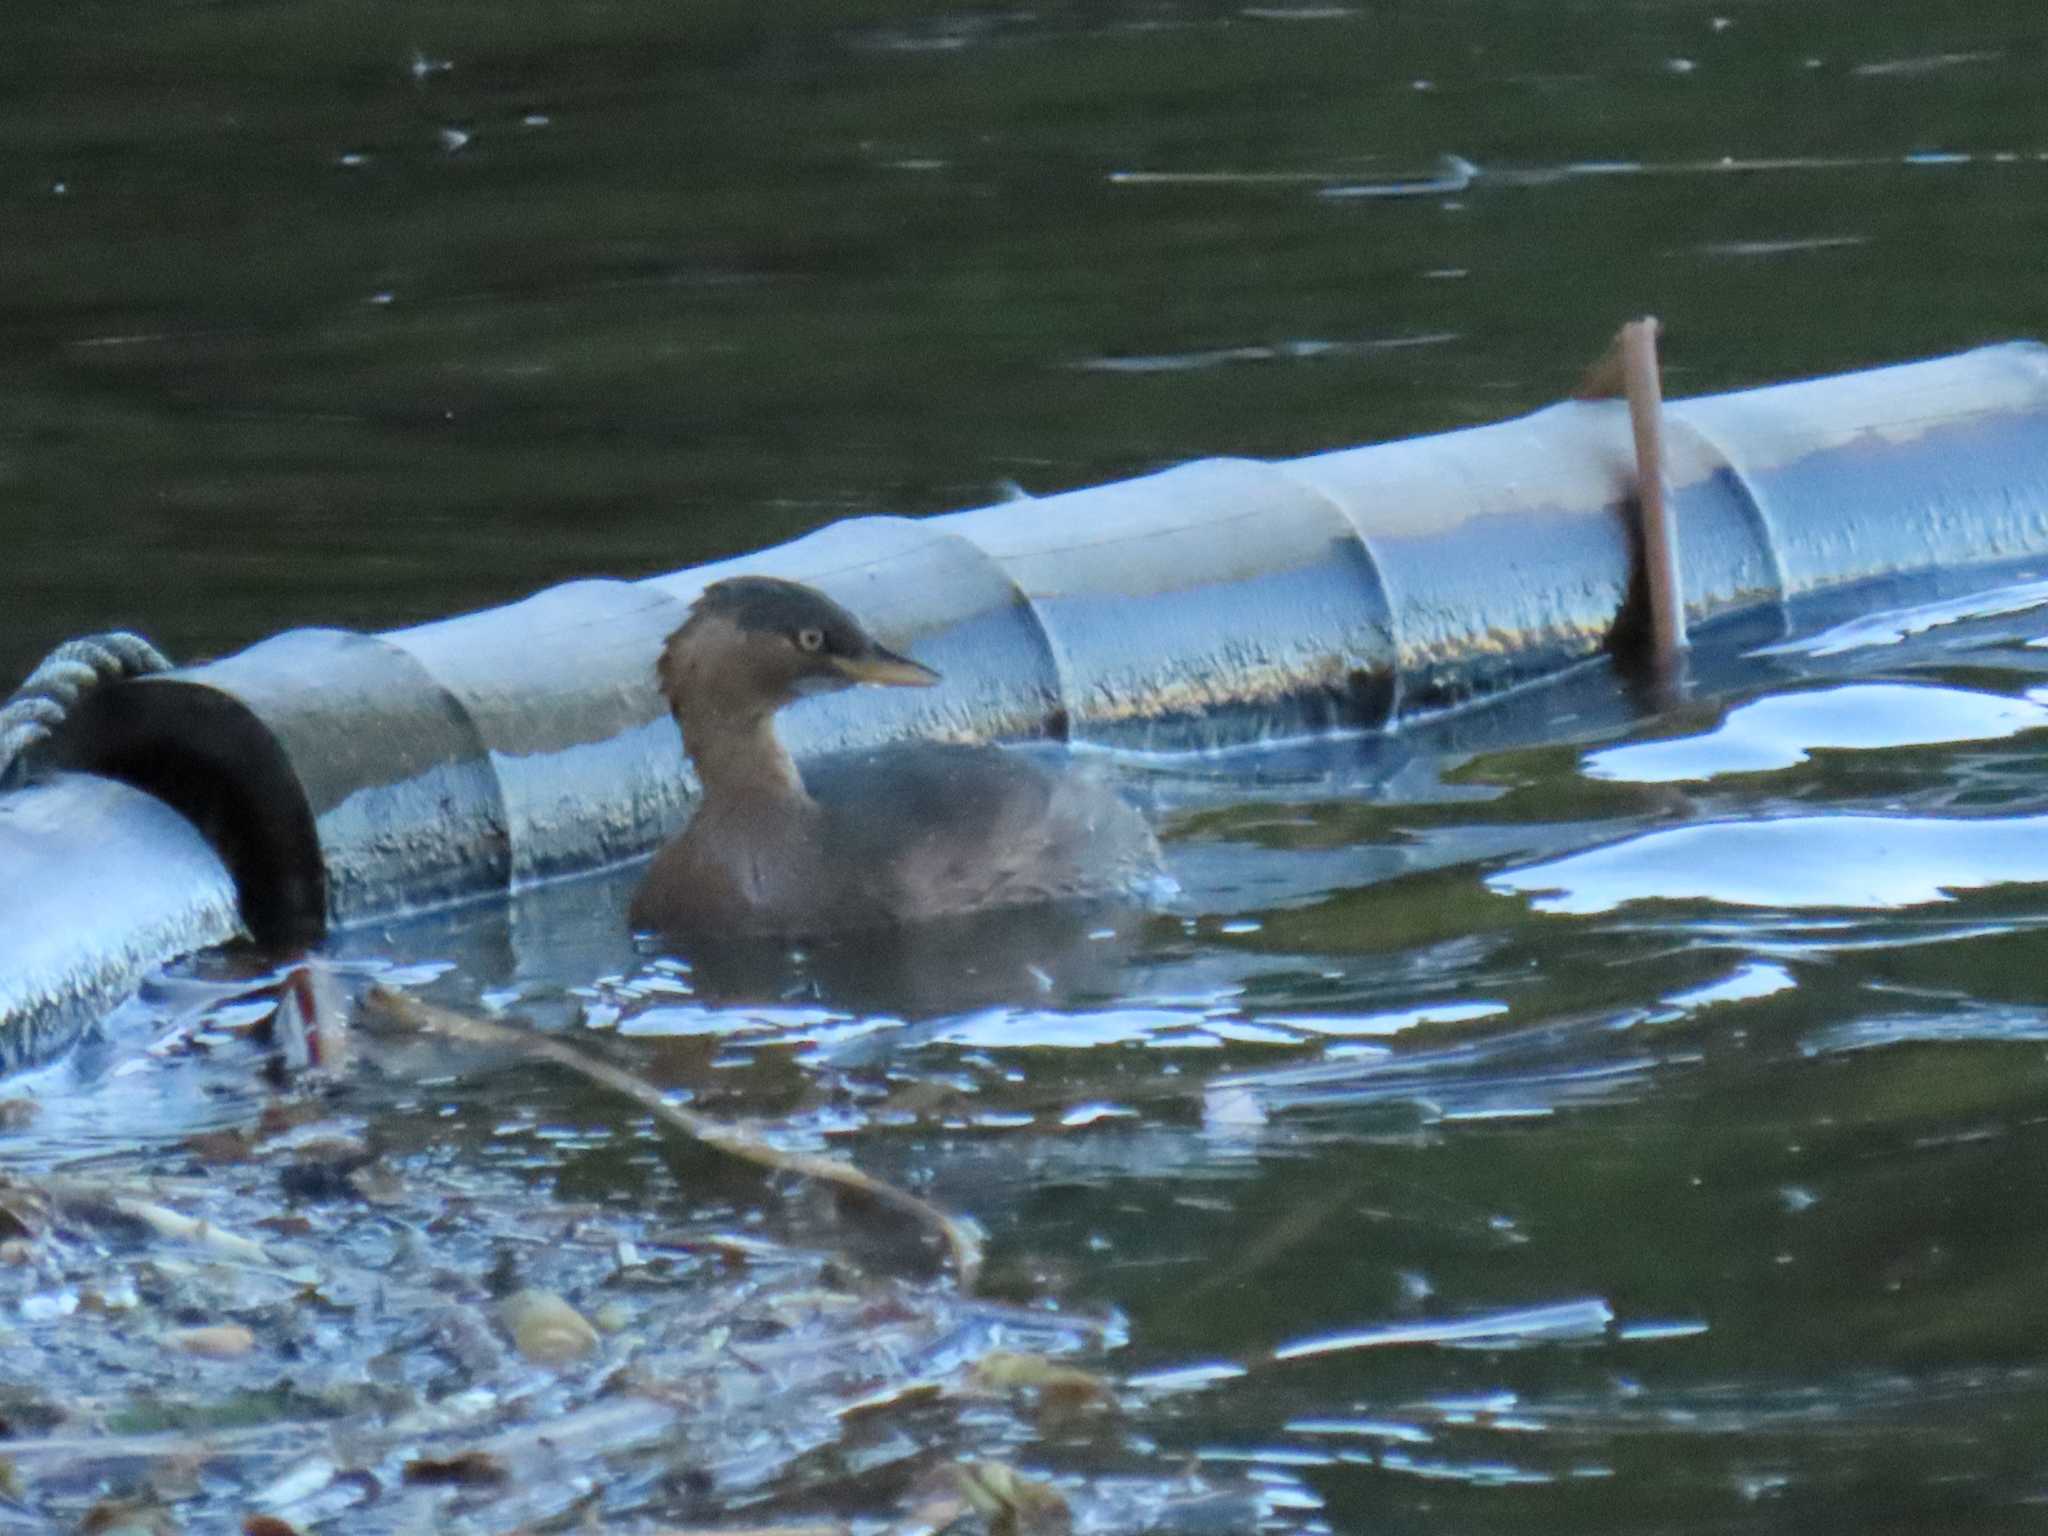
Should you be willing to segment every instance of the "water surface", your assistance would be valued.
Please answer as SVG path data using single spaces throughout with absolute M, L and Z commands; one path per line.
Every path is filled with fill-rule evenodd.
M 11 546 L 0 672 L 70 634 L 121 622 L 192 658 L 301 622 L 376 627 L 431 617 L 585 573 L 636 575 L 754 546 L 853 512 L 931 510 L 1088 483 L 1208 453 L 1287 454 L 1492 419 L 1557 398 L 1624 315 L 1665 316 L 1675 394 L 1948 351 L 2038 326 L 2041 37 L 2004 5 L 1877 13 L 1844 4 L 1059 5 L 1004 12 L 851 0 L 802 6 L 70 5 L 18 5 L 0 61 L 1 492 Z M 1086 1433 L 968 1413 L 857 1448 L 883 1467 L 942 1445 L 1066 1479 L 1085 1529 L 1170 1528 L 1182 1479 L 1233 1495 L 1231 1520 L 1337 1531 L 2028 1529 L 2044 1493 L 2043 1237 L 2033 1208 L 2048 1121 L 2043 587 L 2031 570 L 1987 598 L 1933 593 L 1704 637 L 1693 695 L 1656 714 L 1599 667 L 1488 712 L 1368 740 L 1112 766 L 1162 828 L 1181 905 L 1125 920 L 887 949 L 825 944 L 724 972 L 636 946 L 620 918 L 631 872 L 333 941 L 344 988 L 377 978 L 586 1042 L 701 1105 L 847 1157 L 985 1224 L 992 1294 L 1073 1326 L 1039 1345 L 1112 1378 L 1120 1412 Z M 511 1200 L 585 1202 L 640 1230 L 720 1223 L 822 1251 L 845 1239 L 789 1192 L 666 1151 L 647 1118 L 554 1072 L 446 1051 L 350 1079 L 337 1098 L 407 1171 L 461 1169 Z M 18 1170 L 180 1160 L 183 1136 L 251 1121 L 267 1095 L 244 1037 L 274 958 L 228 954 L 180 965 L 109 1022 L 106 1041 L 33 1083 L 43 1112 L 3 1145 Z M 901 1489 L 777 1462 L 759 1472 L 789 1511 L 891 1517 Z M 25 1279 L 0 1345 L 46 1363 L 75 1340 Z M 738 1515 L 754 1492 L 708 1509 L 652 1491 L 621 1508 L 649 1522 Z M 920 1299 L 932 1329 L 994 1326 Z
M 1172 0 L 981 10 L 889 0 L 818 0 L 798 7 L 416 3 L 22 4 L 0 59 L 0 384 L 11 404 L 0 438 L 12 581 L 0 625 L 0 676 L 77 631 L 128 623 L 188 660 L 303 622 L 382 628 L 510 598 L 568 576 L 664 571 L 856 513 L 934 511 L 1087 484 L 1206 454 L 1286 455 L 1493 420 L 1562 396 L 1623 317 L 1655 311 L 1669 324 L 1671 393 L 1724 389 L 1946 351 L 2038 330 L 2036 267 L 2047 150 L 2038 119 L 2039 31 L 1998 3 L 1888 12 L 1842 2 L 1255 6 Z

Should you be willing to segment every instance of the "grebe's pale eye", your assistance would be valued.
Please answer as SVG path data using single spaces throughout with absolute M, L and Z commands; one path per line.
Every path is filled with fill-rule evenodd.
M 798 647 L 806 653 L 816 653 L 822 649 L 825 638 L 823 630 L 814 626 L 804 628 L 798 631 L 795 637 Z

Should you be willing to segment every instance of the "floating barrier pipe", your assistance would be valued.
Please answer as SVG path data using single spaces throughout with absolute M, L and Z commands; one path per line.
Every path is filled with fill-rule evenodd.
M 0 1026 L 0 1073 L 40 1059 L 68 1045 L 80 1025 L 122 1001 L 151 966 L 169 957 L 226 941 L 241 929 L 234 885 L 220 859 L 188 821 L 160 801 L 123 783 L 84 775 L 63 775 L 0 797 Z
M 1339 727 L 1373 727 L 1464 704 L 1593 656 L 1604 644 L 1630 591 L 1632 448 L 1623 404 L 1570 401 L 1497 425 L 1283 461 L 1208 460 L 1125 482 L 918 520 L 857 518 L 745 558 L 636 582 L 576 581 L 499 609 L 376 636 L 328 630 L 291 631 L 219 662 L 113 685 L 85 699 L 48 755 L 81 775 L 32 790 L 47 839 L 77 801 L 76 868 L 44 849 L 31 881 L 16 874 L 14 845 L 0 844 L 0 1029 L 51 1018 L 51 990 L 102 996 L 116 956 L 159 955 L 218 933 L 218 871 L 102 909 L 90 869 L 119 882 L 181 837 L 131 795 L 115 837 L 106 778 L 144 790 L 190 819 L 232 873 L 248 929 L 278 940 L 494 893 L 643 854 L 683 818 L 688 798 L 677 735 L 653 688 L 652 658 L 705 583 L 744 570 L 812 581 L 946 676 L 941 687 L 814 700 L 789 713 L 787 737 L 798 755 L 904 736 L 1059 739 L 1182 750 Z M 1988 564 L 2048 551 L 2048 347 L 2015 342 L 1931 361 L 1668 404 L 1665 464 L 1682 533 L 1688 623 L 1900 573 Z M 0 840 L 30 801 L 0 797 Z

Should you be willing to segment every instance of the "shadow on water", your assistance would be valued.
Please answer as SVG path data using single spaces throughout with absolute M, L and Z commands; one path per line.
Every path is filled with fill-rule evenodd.
M 1182 897 L 1161 912 L 1003 920 L 903 938 L 672 956 L 625 930 L 632 869 L 338 937 L 319 958 L 344 999 L 375 982 L 523 1024 L 639 1073 L 674 1101 L 852 1161 L 984 1226 L 990 1262 L 971 1297 L 804 1182 L 733 1168 L 598 1086 L 517 1053 L 368 1037 L 324 1080 L 275 1070 L 296 957 L 212 954 L 173 967 L 0 1114 L 0 1526 L 79 1520 L 107 1492 L 154 1491 L 195 1528 L 268 1507 L 310 1531 L 860 1518 L 911 1530 L 957 1462 L 1005 1461 L 1061 1485 L 1080 1530 L 2029 1530 L 2044 1487 L 2040 1173 L 2048 1096 L 2041 572 L 1981 595 L 1939 582 L 1701 636 L 1690 697 L 1656 708 L 1597 666 L 1489 709 L 1365 740 L 1109 765 L 1160 828 Z M 2037 327 L 2040 39 L 2005 6 L 1875 15 L 1868 7 L 1125 4 L 983 11 L 875 0 L 798 5 L 67 7 L 31 0 L 1 50 L 0 494 L 10 542 L 0 672 L 72 633 L 128 622 L 182 655 L 234 647 L 291 622 L 395 625 L 581 574 L 665 570 L 865 511 L 926 511 L 1077 485 L 1209 453 L 1285 454 L 1491 419 L 1559 397 L 1622 315 L 1665 316 L 1675 395 L 1952 349 Z M 578 1366 L 537 1365 L 499 1307 L 523 1289 L 555 1292 L 601 1325 Z M 261 1257 L 152 1227 L 142 1196 L 262 1245 Z M 1093 1371 L 1092 1386 L 1017 1377 L 1016 1355 Z

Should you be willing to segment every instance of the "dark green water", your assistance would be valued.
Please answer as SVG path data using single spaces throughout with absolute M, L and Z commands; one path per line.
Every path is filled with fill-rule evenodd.
M 1209 453 L 1285 454 L 1490 420 L 1556 398 L 1628 314 L 1666 318 L 1673 393 L 1692 393 L 2039 334 L 2048 165 L 2039 104 L 2048 24 L 2011 5 L 1469 3 L 1302 9 L 1139 3 L 990 11 L 880 4 L 20 4 L 0 66 L 0 502 L 9 544 L 0 673 L 71 633 L 132 624 L 182 658 L 228 649 L 294 622 L 382 627 L 507 598 L 572 575 L 665 570 L 865 511 L 922 512 L 1087 483 Z M 1272 1489 L 1271 1528 L 1419 1532 L 2032 1530 L 2048 1492 L 2048 1247 L 2039 1217 L 2048 1135 L 2043 597 L 2029 588 L 1984 612 L 1933 610 L 1815 652 L 1715 641 L 1697 701 L 1648 719 L 1604 676 L 1408 741 L 1119 769 L 1162 824 L 1184 905 L 1111 943 L 878 968 L 825 948 L 750 1000 L 633 949 L 614 880 L 339 945 L 354 963 L 452 962 L 439 993 L 585 1023 L 666 1082 L 801 1127 L 987 1224 L 999 1293 L 1124 1314 L 1130 1343 L 1096 1364 L 1130 1381 L 1117 1435 L 1010 1448 L 1027 1465 L 1089 1477 L 1236 1477 Z M 688 1208 L 689 1181 L 637 1161 L 646 1128 L 561 1082 L 480 1068 L 399 1116 L 568 1190 Z M 34 1156 L 58 1161 L 148 1117 L 168 1136 L 251 1107 L 174 1061 L 52 1103 Z M 1335 196 L 1438 176 L 1447 153 L 1479 167 L 1461 191 Z M 950 1101 L 892 1114 L 909 1077 L 949 1084 Z M 1197 1390 L 1174 1371 L 1239 1367 Z
M 1451 3 L 1301 10 L 1150 1 L 983 11 L 855 0 L 801 4 L 52 4 L 11 7 L 0 71 L 0 494 L 10 540 L 0 673 L 14 674 L 60 637 L 117 623 L 140 626 L 181 657 L 229 649 L 295 622 L 383 627 L 509 598 L 568 575 L 666 570 L 856 512 L 941 510 L 991 499 L 1008 480 L 1042 493 L 1211 453 L 1289 454 L 1485 421 L 1557 398 L 1624 316 L 1654 310 L 1669 322 L 1673 393 L 1739 386 L 2040 333 L 2041 22 L 2011 5 Z M 1431 175 L 1446 152 L 1477 163 L 1482 177 L 1456 197 L 1326 198 L 1324 191 Z M 1191 364 L 1128 372 L 1087 366 L 1130 357 Z M 1122 173 L 1248 177 L 1134 185 Z

